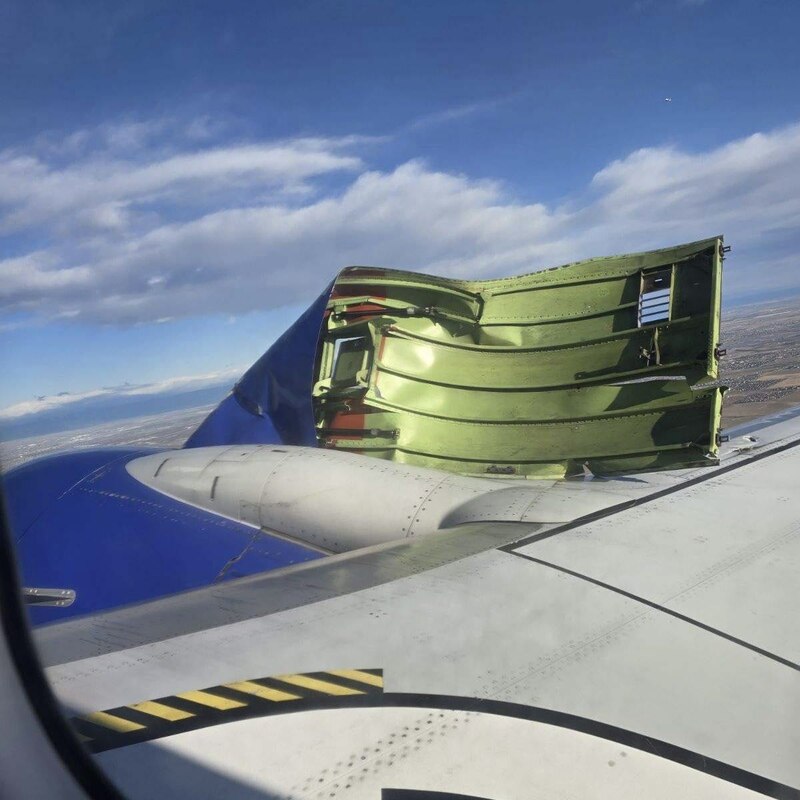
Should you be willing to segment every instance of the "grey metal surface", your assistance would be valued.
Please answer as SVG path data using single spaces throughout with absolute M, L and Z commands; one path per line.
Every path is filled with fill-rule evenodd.
M 199 731 L 152 745 L 144 744 L 99 755 L 100 764 L 126 789 L 132 800 L 147 800 L 165 794 L 165 773 L 169 773 L 169 796 L 189 796 L 196 800 L 233 796 L 263 800 L 256 787 L 269 793 L 265 797 L 379 800 L 385 787 L 432 792 L 456 792 L 465 796 L 501 800 L 620 798 L 659 800 L 736 800 L 761 796 L 746 789 L 648 753 L 585 734 L 535 722 L 481 713 L 417 708 L 388 708 L 321 711 L 251 720 Z M 190 759 L 201 760 L 208 769 L 199 774 L 188 767 Z M 239 790 L 232 794 L 225 773 L 238 779 Z M 175 770 L 177 757 L 184 768 Z
M 383 667 L 386 691 L 466 695 L 547 707 L 597 720 L 668 741 L 777 780 L 800 786 L 800 730 L 796 722 L 800 708 L 800 677 L 796 671 L 759 656 L 738 645 L 614 593 L 540 565 L 494 550 L 421 574 L 309 606 L 49 669 L 48 673 L 59 696 L 73 713 L 116 706 L 196 688 L 260 676 L 367 664 Z
M 793 661 L 800 662 L 800 619 L 793 612 L 800 604 L 800 498 L 797 493 L 800 480 L 800 447 L 794 447 L 664 498 L 647 503 L 620 516 L 607 517 L 521 548 L 517 551 L 604 582 L 680 612 Z
M 363 666 L 383 668 L 386 691 L 476 697 L 559 710 L 653 737 L 786 784 L 800 788 L 800 671 L 790 662 L 800 639 L 793 617 L 800 598 L 796 569 L 796 527 L 800 517 L 800 499 L 793 489 L 800 464 L 800 446 L 775 453 L 733 454 L 724 471 L 660 484 L 662 494 L 624 503 L 569 529 L 539 530 L 551 537 L 508 550 L 495 549 L 510 531 L 504 524 L 449 531 L 361 554 L 335 557 L 319 567 L 233 584 L 106 615 L 104 620 L 78 620 L 41 633 L 50 653 L 49 678 L 71 713 L 81 713 L 259 676 Z M 241 747 L 235 723 L 198 737 L 210 744 L 193 751 L 199 732 L 167 738 L 162 746 L 204 759 L 213 751 L 236 762 L 236 776 L 259 786 L 263 747 Z M 135 775 L 140 745 L 106 758 L 118 764 L 119 776 Z M 298 714 L 299 735 L 313 738 L 318 722 L 313 714 Z M 277 764 L 270 780 L 279 788 L 288 777 Z M 332 754 L 313 762 L 318 770 L 335 768 Z M 444 737 L 454 749 L 464 744 L 457 731 Z M 193 619 L 202 608 L 212 613 L 211 621 Z M 529 561 L 547 553 L 555 566 Z M 281 729 L 265 724 L 258 729 L 271 736 Z M 349 729 L 333 726 L 331 735 L 345 737 Z M 511 537 L 519 540 L 526 528 L 517 525 Z M 283 590 L 292 596 L 279 611 Z
M 733 441 L 722 452 L 722 467 L 666 472 L 628 478 L 543 483 L 542 491 L 535 485 L 532 502 L 524 482 L 489 481 L 495 490 L 466 503 L 441 520 L 448 528 L 431 537 L 421 536 L 372 547 L 318 561 L 180 594 L 172 597 L 37 629 L 35 633 L 45 665 L 53 665 L 123 649 L 324 600 L 430 569 L 486 549 L 503 545 L 554 525 L 486 524 L 462 524 L 465 519 L 486 520 L 496 518 L 501 509 L 510 518 L 533 515 L 539 502 L 549 506 L 556 517 L 567 513 L 570 520 L 603 508 L 615 508 L 664 490 L 670 490 L 695 479 L 710 479 L 719 469 L 743 462 L 781 442 L 787 432 L 783 424 L 777 437 L 769 427 L 758 431 L 758 442 L 745 442 L 749 450 L 740 453 L 741 442 Z M 355 455 L 331 452 L 335 458 L 359 461 Z M 373 459 L 360 459 L 373 469 L 380 469 L 382 463 Z M 213 456 L 206 453 L 204 463 L 211 463 Z M 252 452 L 252 448 L 243 448 L 241 454 Z M 415 467 L 421 474 L 431 471 Z
M 727 434 L 734 438 L 742 437 L 751 433 L 756 433 L 760 436 L 766 432 L 770 439 L 774 441 L 785 435 L 791 436 L 797 429 L 797 421 L 800 416 L 800 406 L 795 406 L 765 417 L 747 422 L 726 430 Z
M 475 478 L 331 450 L 288 446 L 246 445 L 233 447 L 212 447 L 163 452 L 134 459 L 125 466 L 130 474 L 145 485 L 177 499 L 233 519 L 338 553 L 481 521 L 524 521 L 538 523 L 561 523 L 619 501 L 647 494 L 660 479 L 594 482 Z
M 503 525 L 474 525 L 443 531 L 435 536 L 419 537 L 369 548 L 234 581 L 108 612 L 37 628 L 34 634 L 44 666 L 51 666 L 126 649 L 315 603 L 423 572 L 470 555 L 505 544 L 537 530 L 538 526 L 507 523 Z

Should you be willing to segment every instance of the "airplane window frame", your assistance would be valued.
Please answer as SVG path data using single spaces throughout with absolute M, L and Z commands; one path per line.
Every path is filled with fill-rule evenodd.
M 26 612 L 22 602 L 22 593 L 13 545 L 5 509 L 5 497 L 0 490 L 0 627 L 12 661 L 32 712 L 65 769 L 89 798 L 108 798 L 112 800 L 125 800 L 124 796 L 110 781 L 80 743 L 63 715 L 39 661 Z

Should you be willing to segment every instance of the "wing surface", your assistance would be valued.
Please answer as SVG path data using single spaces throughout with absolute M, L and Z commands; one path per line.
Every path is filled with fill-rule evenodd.
M 517 523 L 477 525 L 208 589 L 38 631 L 55 690 L 74 716 L 109 710 L 145 730 L 106 749 L 98 758 L 124 785 L 159 753 L 131 704 L 206 690 L 234 701 L 244 682 L 301 694 L 317 691 L 314 680 L 340 688 L 306 714 L 236 713 L 203 726 L 189 721 L 154 735 L 164 747 L 221 763 L 235 751 L 238 774 L 254 785 L 275 787 L 282 796 L 316 796 L 296 782 L 301 773 L 333 790 L 333 772 L 355 782 L 363 765 L 347 766 L 353 741 L 363 742 L 371 767 L 365 785 L 407 785 L 409 774 L 430 776 L 424 754 L 450 743 L 454 752 L 440 756 L 468 762 L 462 722 L 485 711 L 497 718 L 529 719 L 611 740 L 773 796 L 793 796 L 800 785 L 800 626 L 795 615 L 800 595 L 800 501 L 795 491 L 800 467 L 800 417 L 789 414 L 729 445 L 718 469 L 687 473 L 565 525 L 534 528 Z M 378 719 L 363 717 L 365 703 L 371 708 L 415 708 L 416 719 L 436 725 L 437 734 L 402 757 L 401 732 L 409 721 L 395 710 Z M 380 677 L 382 695 L 354 703 L 353 669 Z M 275 757 L 258 756 L 249 744 L 255 735 L 275 743 Z M 674 793 L 692 797 L 691 780 L 683 774 L 677 784 L 663 783 Z M 588 770 L 592 757 L 584 755 L 575 770 Z M 304 747 L 302 764 L 286 754 Z M 503 796 L 526 796 L 518 785 Z

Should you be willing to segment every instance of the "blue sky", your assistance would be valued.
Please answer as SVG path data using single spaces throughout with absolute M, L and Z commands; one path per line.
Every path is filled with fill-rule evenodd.
M 341 266 L 356 262 L 473 277 L 518 273 L 586 257 L 649 248 L 724 233 L 735 250 L 726 267 L 726 303 L 731 304 L 800 293 L 796 253 L 800 244 L 800 50 L 796 45 L 800 5 L 792 0 L 662 0 L 526 2 L 406 2 L 7 3 L 0 5 L 0 286 L 0 415 L 36 412 L 39 396 L 93 392 L 103 387 L 166 381 L 177 376 L 225 379 L 254 360 Z

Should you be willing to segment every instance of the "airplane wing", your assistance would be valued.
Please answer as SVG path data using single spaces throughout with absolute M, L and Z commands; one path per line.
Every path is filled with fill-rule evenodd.
M 48 677 L 82 741 L 126 796 L 373 798 L 408 800 L 413 798 L 742 797 L 797 797 L 800 784 L 800 627 L 797 621 L 800 557 L 800 414 L 796 411 L 741 430 L 720 453 L 719 467 L 660 475 L 647 489 L 632 493 L 619 481 L 620 500 L 563 523 L 537 524 L 472 520 L 432 535 L 343 554 L 36 630 Z
M 371 267 L 348 267 L 251 367 L 179 450 L 106 449 L 62 453 L 20 465 L 2 478 L 25 585 L 39 601 L 48 587 L 61 587 L 67 594 L 29 608 L 34 624 L 59 621 L 323 558 L 327 555 L 462 526 L 493 522 L 555 524 L 654 491 L 662 479 L 630 477 L 634 474 L 714 467 L 720 457 L 723 387 L 719 385 L 721 277 L 726 248 L 721 236 L 658 250 L 591 259 L 521 276 L 474 281 Z M 608 479 L 605 483 L 581 483 L 586 474 Z

